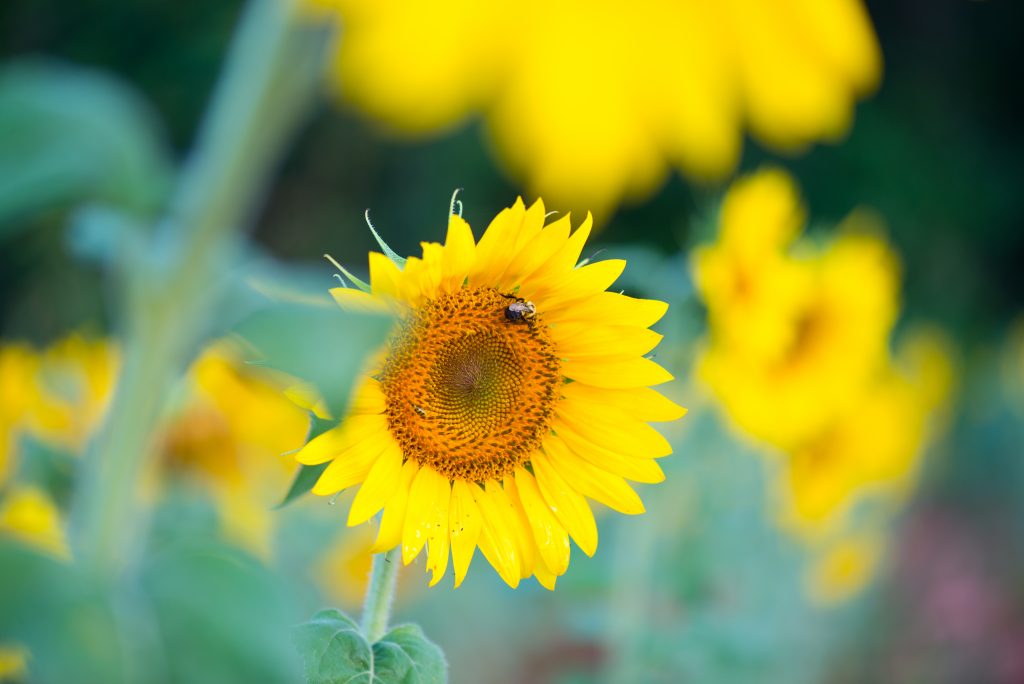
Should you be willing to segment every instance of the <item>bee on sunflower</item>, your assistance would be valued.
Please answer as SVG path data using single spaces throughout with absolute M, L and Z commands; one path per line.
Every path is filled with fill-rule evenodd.
M 591 227 L 590 216 L 573 232 L 569 215 L 549 223 L 541 200 L 528 208 L 520 200 L 497 215 L 477 243 L 467 222 L 452 211 L 444 244 L 423 243 L 423 256 L 404 260 L 393 254 L 369 254 L 370 284 L 330 291 L 341 308 L 390 310 L 398 317 L 394 330 L 359 383 L 347 414 L 338 426 L 311 440 L 295 457 L 304 465 L 328 464 L 312 491 L 325 497 L 359 484 L 348 518 L 348 525 L 362 524 L 383 510 L 374 550 L 381 553 L 399 546 L 406 565 L 425 549 L 432 586 L 445 574 L 451 555 L 456 587 L 463 581 L 477 547 L 506 583 L 513 587 L 531 575 L 550 590 L 569 565 L 571 539 L 589 556 L 597 550 L 597 529 L 588 498 L 628 515 L 644 512 L 642 501 L 626 480 L 652 484 L 665 479 L 656 459 L 671 454 L 671 445 L 649 422 L 678 420 L 686 411 L 650 387 L 672 380 L 672 375 L 646 356 L 662 338 L 649 328 L 668 310 L 665 303 L 607 291 L 626 266 L 621 259 L 578 264 Z

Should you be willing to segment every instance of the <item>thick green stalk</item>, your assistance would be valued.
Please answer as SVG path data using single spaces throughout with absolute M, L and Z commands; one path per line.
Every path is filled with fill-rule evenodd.
M 386 633 L 397 581 L 399 563 L 397 559 L 391 559 L 384 553 L 374 555 L 370 580 L 365 598 L 361 624 L 362 631 L 368 640 L 372 643 L 376 642 Z
M 153 434 L 174 381 L 200 343 L 218 304 L 218 280 L 237 251 L 239 233 L 251 219 L 278 159 L 317 97 L 326 36 L 295 23 L 293 3 L 282 0 L 251 0 L 236 31 L 224 69 L 193 152 L 185 163 L 165 214 L 153 233 L 126 241 L 119 264 L 124 361 L 108 420 L 88 453 L 73 514 L 78 557 L 102 574 L 112 577 L 129 552 L 139 518 L 135 511 L 137 483 L 147 455 L 152 451 Z

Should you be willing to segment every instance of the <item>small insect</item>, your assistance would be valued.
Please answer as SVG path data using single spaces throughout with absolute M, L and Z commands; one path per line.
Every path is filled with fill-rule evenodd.
M 421 407 L 417 405 L 413 404 L 412 405 L 413 410 L 421 417 L 426 418 L 426 410 Z
M 515 300 L 505 308 L 504 313 L 507 320 L 518 323 L 532 320 L 536 314 L 536 307 L 532 302 L 510 295 L 502 295 L 507 298 Z

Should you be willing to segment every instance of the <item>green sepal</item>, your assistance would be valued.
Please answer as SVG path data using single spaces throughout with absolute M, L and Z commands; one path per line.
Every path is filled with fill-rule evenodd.
M 399 268 L 404 268 L 407 260 L 391 249 L 376 230 L 369 218 L 369 210 L 367 210 L 365 216 L 367 224 L 373 236 L 385 255 Z

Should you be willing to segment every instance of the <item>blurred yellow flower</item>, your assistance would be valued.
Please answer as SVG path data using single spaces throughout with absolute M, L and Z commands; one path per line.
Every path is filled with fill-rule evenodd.
M 487 2 L 404 0 L 305 0 L 315 14 L 336 16 L 341 28 L 331 75 L 336 94 L 399 133 L 420 136 L 453 127 L 477 112 L 483 116 L 499 154 L 514 175 L 525 178 L 531 191 L 571 207 L 589 207 L 602 213 L 624 198 L 641 198 L 653 192 L 673 165 L 698 178 L 720 178 L 735 167 L 746 127 L 761 141 L 784 150 L 795 150 L 817 140 L 835 140 L 848 131 L 856 99 L 874 90 L 881 75 L 881 56 L 868 16 L 859 0 L 787 0 L 765 4 L 756 0 L 658 0 L 628 5 L 586 2 Z
M 655 459 L 671 453 L 671 446 L 648 422 L 678 419 L 685 411 L 649 387 L 672 379 L 668 372 L 645 357 L 662 337 L 648 329 L 667 311 L 667 304 L 606 291 L 626 265 L 618 259 L 576 266 L 591 227 L 589 218 L 573 233 L 568 215 L 549 224 L 541 201 L 528 208 L 519 200 L 493 220 L 478 242 L 461 216 L 451 215 L 445 244 L 423 243 L 423 258 L 411 257 L 401 267 L 381 253 L 369 254 L 371 290 L 337 288 L 331 291 L 342 308 L 392 310 L 401 321 L 358 388 L 350 413 L 339 426 L 311 440 L 295 457 L 306 465 L 329 463 L 312 491 L 325 497 L 360 484 L 350 510 L 348 525 L 360 525 L 384 509 L 375 549 L 384 552 L 400 544 L 405 564 L 425 550 L 433 584 L 442 579 L 451 555 L 456 587 L 462 582 L 477 547 L 510 587 L 533 575 L 548 589 L 568 569 L 571 537 L 588 556 L 596 552 L 597 530 L 587 496 L 629 515 L 644 512 L 643 504 L 626 480 L 654 483 L 665 478 Z
M 293 461 L 281 455 L 302 445 L 309 427 L 308 414 L 282 395 L 283 381 L 251 367 L 244 368 L 228 344 L 221 343 L 206 351 L 188 371 L 185 389 L 161 441 L 161 461 L 156 475 L 167 480 L 184 477 L 213 497 L 227 536 L 266 558 L 270 547 L 272 511 L 288 488 L 295 469 Z M 120 358 L 114 343 L 73 334 L 38 352 L 24 345 L 0 346 L 0 481 L 12 475 L 16 464 L 16 440 L 20 432 L 77 457 L 100 424 L 110 401 Z M 5 505 L 19 504 L 10 513 L 19 515 L 23 528 L 30 523 L 46 528 L 47 509 L 37 496 L 8 497 Z
M 857 394 L 857 401 L 818 434 L 792 449 L 780 472 L 780 516 L 783 526 L 799 536 L 813 540 L 833 532 L 844 524 L 847 515 L 859 499 L 869 494 L 880 500 L 898 503 L 904 499 L 916 478 L 924 448 L 932 433 L 934 419 L 951 392 L 953 372 L 948 344 L 936 332 L 920 331 L 905 344 L 895 364 L 885 369 L 876 381 Z
M 369 580 L 373 559 L 374 536 L 371 526 L 362 525 L 343 531 L 326 550 L 314 569 L 315 580 L 329 600 L 345 609 L 354 610 L 361 606 Z
M 697 373 L 740 433 L 773 455 L 774 513 L 783 529 L 807 544 L 814 558 L 807 590 L 816 601 L 831 602 L 850 596 L 869 581 L 882 543 L 883 529 L 916 480 L 923 453 L 954 384 L 951 346 L 937 330 L 919 329 L 907 335 L 895 357 L 890 351 L 890 337 L 898 315 L 899 269 L 897 259 L 883 238 L 880 220 L 861 210 L 850 215 L 827 241 L 801 237 L 805 213 L 793 181 L 782 170 L 766 169 L 736 182 L 724 198 L 716 242 L 693 250 L 694 279 L 708 310 L 708 334 L 697 360 Z M 870 533 L 849 531 L 853 510 L 870 498 L 875 526 Z
M 898 313 L 898 264 L 871 215 L 854 212 L 839 228 L 837 237 L 823 247 L 794 241 L 802 228 L 804 212 L 791 179 L 779 170 L 769 169 L 737 182 L 724 199 L 718 239 L 714 244 L 695 250 L 693 260 L 695 281 L 708 309 L 709 340 L 697 363 L 698 376 L 712 389 L 742 433 L 785 450 L 820 432 L 838 414 L 856 405 L 858 393 L 886 361 L 889 335 Z
M 284 455 L 302 445 L 309 428 L 309 415 L 283 396 L 283 385 L 274 376 L 243 365 L 228 344 L 219 344 L 205 351 L 189 370 L 185 395 L 164 433 L 160 465 L 163 479 L 170 481 L 181 478 L 205 490 L 216 504 L 225 533 L 231 540 L 265 558 L 270 555 L 273 529 L 273 507 L 280 502 L 295 473 L 294 461 Z
M 26 345 L 18 344 L 0 344 L 0 484 L 12 475 L 17 465 L 16 461 L 17 441 L 31 402 L 31 389 L 38 364 L 38 356 L 35 351 Z
M 723 199 L 718 222 L 718 238 L 713 244 L 698 246 L 692 252 L 694 278 L 707 306 L 709 328 L 714 332 L 716 344 L 750 356 L 757 360 L 779 354 L 791 335 L 791 322 L 787 312 L 795 307 L 808 287 L 809 269 L 791 259 L 787 250 L 803 229 L 805 213 L 794 180 L 780 169 L 769 168 L 736 181 Z
M 0 501 L 0 535 L 9 535 L 27 544 L 61 558 L 69 557 L 69 551 L 60 512 L 56 505 L 48 495 L 35 487 L 15 485 L 8 490 Z
M 105 416 L 112 394 L 119 363 L 118 349 L 110 341 L 91 339 L 76 333 L 55 342 L 41 352 L 34 380 L 28 387 L 31 402 L 27 415 L 26 430 L 40 441 L 76 454 L 80 453 Z
M 849 599 L 866 587 L 876 573 L 884 548 L 884 539 L 879 533 L 862 531 L 841 536 L 816 553 L 805 579 L 807 595 L 818 604 L 827 605 L 834 604 Z
M 26 679 L 28 672 L 27 666 L 30 656 L 28 649 L 22 646 L 7 644 L 0 644 L 0 681 L 5 682 L 20 682 Z

